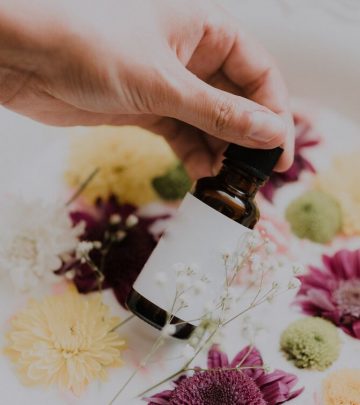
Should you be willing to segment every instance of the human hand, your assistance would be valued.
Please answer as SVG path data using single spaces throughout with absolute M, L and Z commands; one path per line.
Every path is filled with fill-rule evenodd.
M 211 174 L 218 166 L 228 142 L 259 148 L 271 148 L 283 144 L 286 149 L 276 169 L 285 170 L 291 165 L 293 153 L 293 125 L 289 108 L 286 88 L 279 72 L 271 58 L 255 41 L 239 29 L 238 23 L 222 9 L 209 0 L 130 0 L 107 0 L 87 2 L 65 0 L 56 4 L 43 0 L 30 5 L 24 0 L 11 0 L 0 18 L 4 35 L 0 36 L 0 102 L 6 107 L 45 123 L 62 126 L 109 124 L 113 125 L 134 124 L 145 127 L 164 136 L 195 179 Z

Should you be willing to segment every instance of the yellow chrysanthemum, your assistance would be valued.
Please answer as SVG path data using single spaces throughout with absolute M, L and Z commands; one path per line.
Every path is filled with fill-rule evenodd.
M 360 369 L 342 369 L 332 373 L 324 380 L 323 387 L 324 405 L 360 405 Z
M 33 385 L 42 384 L 49 385 L 56 384 L 62 389 L 68 389 L 78 394 L 94 379 L 105 379 L 107 375 L 107 368 L 120 366 L 122 362 L 120 355 L 125 343 L 113 329 L 119 322 L 119 318 L 109 316 L 109 308 L 102 302 L 101 295 L 97 293 L 87 296 L 82 295 L 71 289 L 63 294 L 49 297 L 40 301 L 31 300 L 27 306 L 15 316 L 11 322 L 12 327 L 8 335 L 8 344 L 4 351 L 16 365 L 23 383 Z
M 318 176 L 316 182 L 319 189 L 333 196 L 339 203 L 342 211 L 343 221 L 343 230 L 345 234 L 351 236 L 351 235 L 360 234 L 360 211 L 358 208 L 360 204 L 360 185 L 358 179 L 358 174 L 360 171 L 360 160 L 358 159 L 359 151 L 341 156 L 335 159 L 330 169 L 326 172 Z
M 122 127 L 101 127 L 86 136 L 78 136 L 74 138 L 71 144 L 68 166 L 65 176 L 67 183 L 72 187 L 77 188 L 95 168 L 100 168 L 99 172 L 86 188 L 82 194 L 87 201 L 92 202 L 99 197 L 107 198 L 111 194 L 115 195 L 123 202 L 141 205 L 159 199 L 152 185 L 152 181 L 155 177 L 164 175 L 177 161 L 171 149 L 163 138 L 141 128 L 133 126 L 126 126 Z

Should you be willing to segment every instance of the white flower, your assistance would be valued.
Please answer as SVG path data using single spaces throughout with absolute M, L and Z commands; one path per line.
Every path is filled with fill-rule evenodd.
M 125 224 L 127 228 L 130 228 L 137 225 L 139 221 L 138 217 L 133 214 L 130 214 L 127 218 Z
M 1 229 L 0 236 L 0 271 L 9 275 L 17 289 L 25 290 L 36 286 L 39 281 L 51 281 L 55 279 L 53 272 L 61 266 L 61 256 L 76 249 L 78 242 L 78 238 L 83 232 L 84 224 L 73 227 L 68 211 L 63 204 L 46 205 L 40 201 L 28 202 L 18 197 L 13 197 L 2 203 L 0 209 L 1 213 L 0 224 Z
M 161 331 L 161 335 L 164 337 L 168 337 L 174 335 L 176 332 L 176 326 L 174 325 L 168 324 L 164 326 Z
M 127 235 L 125 231 L 119 230 L 121 231 L 116 232 L 116 235 L 117 241 L 121 242 L 120 241 L 124 240 Z
M 89 253 L 93 250 L 95 246 L 93 242 L 89 241 L 80 241 L 82 242 L 78 243 L 76 250 L 76 257 L 79 259 L 84 259 L 85 262 L 88 257 L 89 257 Z
M 190 294 L 186 293 L 182 293 L 179 297 L 178 299 L 179 303 L 182 307 L 186 307 L 190 304 L 191 300 L 191 298 Z
M 298 278 L 294 277 L 289 281 L 288 285 L 288 289 L 296 289 L 300 287 L 301 286 L 301 282 Z
M 188 267 L 187 271 L 191 274 L 195 274 L 199 273 L 200 267 L 195 263 L 191 263 Z
M 294 276 L 301 275 L 305 273 L 305 268 L 302 264 L 298 263 L 294 263 L 292 267 L 292 271 Z
M 109 221 L 111 225 L 116 225 L 120 223 L 122 219 L 120 215 L 118 214 L 112 214 L 110 217 Z
M 183 291 L 187 289 L 191 286 L 191 278 L 185 275 L 180 275 L 176 280 L 176 287 L 178 291 Z

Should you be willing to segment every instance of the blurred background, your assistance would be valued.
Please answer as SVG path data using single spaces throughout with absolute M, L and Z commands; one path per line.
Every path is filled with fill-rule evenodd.
M 275 57 L 287 81 L 293 99 L 304 98 L 326 108 L 332 109 L 355 121 L 360 122 L 359 106 L 360 102 L 360 49 L 359 45 L 360 31 L 360 2 L 356 0 L 222 0 L 221 3 L 239 20 L 239 24 L 254 34 Z M 41 125 L 0 108 L 0 192 L 25 171 L 29 164 L 46 152 L 48 147 L 60 136 L 69 132 L 69 129 L 53 128 Z

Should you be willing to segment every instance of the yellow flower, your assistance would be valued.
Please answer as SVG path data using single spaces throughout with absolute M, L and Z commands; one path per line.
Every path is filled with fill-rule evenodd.
M 116 195 L 121 202 L 142 205 L 152 201 L 160 200 L 152 185 L 152 180 L 156 177 L 164 175 L 177 161 L 171 149 L 163 138 L 138 127 L 130 126 L 122 127 L 101 127 L 84 136 L 76 136 L 71 144 L 67 170 L 65 174 L 65 178 L 70 187 L 77 188 L 95 168 L 101 169 L 81 195 L 91 203 L 99 197 L 107 198 L 112 194 Z
M 360 405 L 360 369 L 343 369 L 333 372 L 328 375 L 323 384 L 324 405 Z
M 11 322 L 12 327 L 7 336 L 8 342 L 5 352 L 14 363 L 18 370 L 21 380 L 26 384 L 35 385 L 40 384 L 49 385 L 56 384 L 62 389 L 68 389 L 79 395 L 92 379 L 105 379 L 107 375 L 107 367 L 116 367 L 122 364 L 120 355 L 125 343 L 113 329 L 119 322 L 118 317 L 109 317 L 109 308 L 102 302 L 101 295 L 97 293 L 87 296 L 81 295 L 72 289 L 63 294 L 49 297 L 40 301 L 31 300 L 28 305 L 13 318 Z
M 343 232 L 347 235 L 352 236 L 350 235 L 360 234 L 360 211 L 358 208 L 360 204 L 360 185 L 358 179 L 358 174 L 360 171 L 360 160 L 358 159 L 359 151 L 341 156 L 336 158 L 328 171 L 318 176 L 316 182 L 318 188 L 324 192 L 333 196 L 338 202 L 342 210 L 343 224 Z

